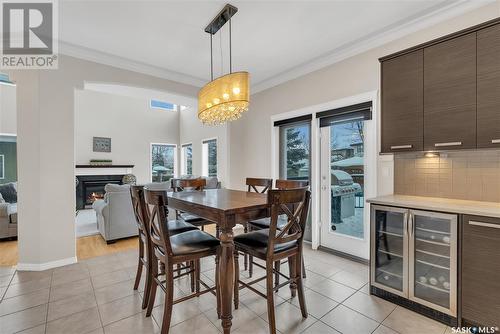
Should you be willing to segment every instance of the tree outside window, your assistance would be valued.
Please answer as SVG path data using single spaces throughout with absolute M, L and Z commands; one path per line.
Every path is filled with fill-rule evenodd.
M 205 140 L 202 142 L 203 148 L 202 146 L 203 152 L 203 175 L 211 177 L 217 177 L 217 139 L 212 139 L 210 140 Z
M 165 182 L 170 180 L 174 176 L 175 160 L 175 154 L 176 146 L 169 144 L 151 144 L 151 155 L 152 177 L 152 182 Z

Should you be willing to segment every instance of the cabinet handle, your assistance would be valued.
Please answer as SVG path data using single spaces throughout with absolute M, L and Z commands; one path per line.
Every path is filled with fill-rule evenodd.
M 389 147 L 392 149 L 390 150 L 403 149 L 409 149 L 413 147 L 413 145 L 395 145 L 397 146 L 393 146 Z
M 500 139 L 494 139 L 490 141 L 492 142 L 490 143 L 495 144 L 500 144 Z
M 469 221 L 469 225 L 473 225 L 475 226 L 486 227 L 491 228 L 500 229 L 500 224 L 487 223 L 483 222 L 473 221 Z
M 409 220 L 408 218 L 409 224 L 409 237 L 411 238 L 413 237 L 414 221 L 414 217 L 412 213 L 410 211 L 409 216 Z
M 455 146 L 461 146 L 462 144 L 462 142 L 447 142 L 443 143 L 435 143 L 434 146 L 437 147 Z

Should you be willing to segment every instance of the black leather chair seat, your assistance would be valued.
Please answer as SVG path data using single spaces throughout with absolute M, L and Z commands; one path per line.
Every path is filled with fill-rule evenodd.
M 258 229 L 266 229 L 270 228 L 270 219 L 268 216 L 267 218 L 257 219 L 259 220 L 250 221 L 249 224 L 257 228 Z M 279 217 L 278 215 L 277 230 L 281 230 L 285 227 L 288 222 L 287 216 L 285 215 L 280 215 Z
M 264 229 L 255 231 L 238 235 L 239 236 L 234 237 L 234 243 L 237 248 L 241 248 L 251 253 L 256 253 L 264 257 L 265 257 L 267 251 L 269 235 L 269 229 Z M 287 250 L 297 246 L 297 241 L 292 241 L 290 242 L 274 245 L 274 249 L 275 253 Z
M 212 250 L 215 251 L 220 244 L 219 240 L 211 235 L 203 231 L 197 229 L 175 235 L 170 237 L 170 240 L 173 254 L 176 256 L 188 255 Z
M 170 236 L 172 236 L 181 233 L 194 230 L 198 230 L 199 229 L 195 226 L 184 221 L 180 220 L 168 220 L 167 223 Z
M 188 223 L 193 223 L 206 221 L 205 219 L 195 215 L 185 212 L 184 213 L 180 213 L 179 217 L 183 220 Z

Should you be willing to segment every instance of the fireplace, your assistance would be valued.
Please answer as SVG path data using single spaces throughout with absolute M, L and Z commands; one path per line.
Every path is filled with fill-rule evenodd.
M 85 209 L 86 208 L 90 208 L 92 204 L 95 200 L 103 198 L 105 192 L 104 188 L 106 184 L 122 184 L 122 179 L 124 175 L 79 175 L 81 176 L 76 176 L 78 180 L 78 185 L 76 188 L 76 206 L 77 210 Z

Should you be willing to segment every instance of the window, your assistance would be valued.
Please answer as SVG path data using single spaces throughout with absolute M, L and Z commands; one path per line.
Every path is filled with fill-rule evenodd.
M 17 138 L 15 135 L 0 135 L 0 183 L 6 183 L 13 182 L 17 181 L 17 150 L 16 146 Z
M 166 111 L 176 111 L 177 109 L 177 105 L 168 102 L 157 100 L 150 99 L 150 108 L 154 109 L 158 109 Z
M 176 155 L 176 151 L 177 147 L 173 144 L 169 144 L 151 143 L 151 178 L 152 182 L 165 182 L 170 180 L 175 175 Z
M 0 179 L 4 179 L 5 178 L 4 167 L 5 167 L 4 162 L 4 155 L 0 155 Z
M 203 176 L 211 176 L 209 177 L 217 176 L 217 139 L 211 139 L 209 140 L 204 140 L 202 143 L 202 158 L 203 156 L 202 165 L 202 172 Z
M 192 175 L 192 144 L 183 144 L 181 150 L 181 173 L 184 175 Z
M 295 124 L 280 126 L 280 157 L 279 161 L 280 167 L 280 178 L 294 180 L 308 180 L 310 175 L 310 122 L 305 123 Z

